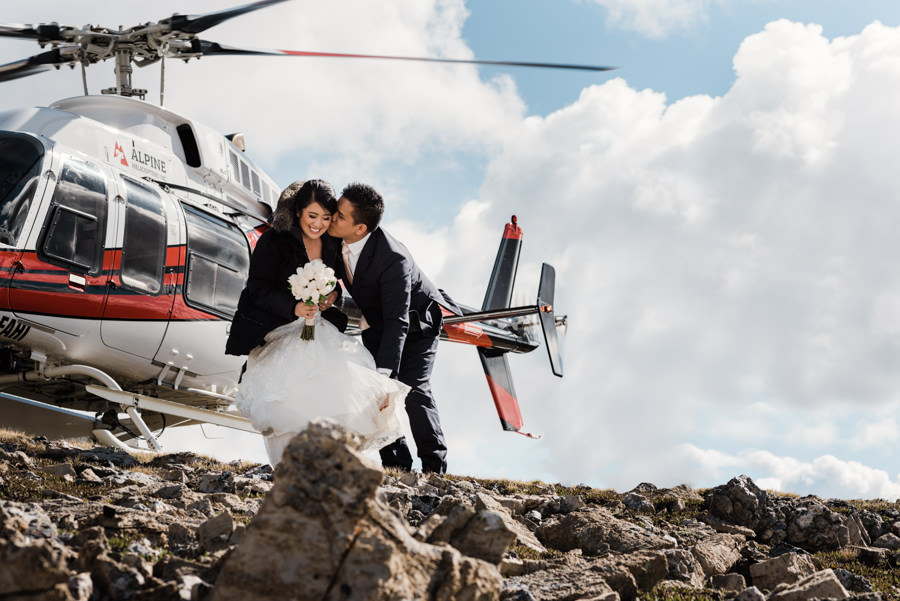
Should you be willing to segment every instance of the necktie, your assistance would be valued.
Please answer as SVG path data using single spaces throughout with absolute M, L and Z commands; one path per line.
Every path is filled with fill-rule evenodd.
M 347 243 L 345 241 L 342 245 L 342 252 L 343 260 L 348 281 L 352 286 L 353 279 L 353 275 L 350 262 L 350 249 Z

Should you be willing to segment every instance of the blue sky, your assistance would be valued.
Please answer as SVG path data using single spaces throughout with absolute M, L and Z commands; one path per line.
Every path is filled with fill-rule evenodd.
M 527 430 L 542 434 L 539 441 L 501 432 L 473 349 L 443 344 L 433 382 L 450 447 L 449 468 L 454 473 L 604 486 L 624 491 L 638 484 L 713 486 L 743 472 L 767 487 L 805 495 L 900 498 L 900 279 L 895 272 L 898 185 L 893 177 L 899 152 L 900 8 L 895 2 L 655 0 L 398 0 L 388 3 L 348 0 L 315 5 L 297 0 L 210 30 L 206 38 L 227 44 L 298 49 L 609 64 L 621 68 L 609 74 L 490 68 L 273 59 L 212 59 L 168 67 L 167 106 L 225 131 L 244 130 L 251 153 L 281 182 L 320 176 L 340 187 L 352 179 L 373 183 L 389 201 L 385 227 L 408 245 L 428 274 L 461 302 L 478 305 L 504 222 L 515 212 L 525 231 L 516 302 L 533 299 L 542 260 L 557 267 L 557 308 L 570 316 L 565 334 L 566 378 L 553 378 L 543 351 L 510 358 Z M 66 3 L 13 1 L 5 9 L 5 21 L 125 24 L 160 18 L 184 7 L 167 0 L 152 7 L 100 0 L 73 7 Z M 63 71 L 5 84 L 1 107 L 41 103 L 80 93 L 79 73 Z M 228 458 L 264 459 L 260 442 L 219 431 L 220 440 L 203 440 L 196 433 L 168 440 L 169 448 L 187 448 Z M 5 41 L 0 50 L 10 61 L 33 53 L 29 44 Z M 107 85 L 104 65 L 87 74 L 94 89 Z M 192 3 L 191 12 L 214 10 L 226 5 L 208 0 Z M 135 73 L 154 96 L 156 71 Z

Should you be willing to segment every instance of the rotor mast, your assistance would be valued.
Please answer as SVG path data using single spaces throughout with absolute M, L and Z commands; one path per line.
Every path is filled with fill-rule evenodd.
M 132 63 L 134 59 L 134 50 L 130 44 L 117 44 L 116 51 L 114 72 L 116 77 L 116 87 L 101 90 L 103 94 L 113 94 L 128 97 L 138 96 L 142 101 L 147 93 L 147 89 L 136 89 L 132 87 L 132 76 L 133 70 Z

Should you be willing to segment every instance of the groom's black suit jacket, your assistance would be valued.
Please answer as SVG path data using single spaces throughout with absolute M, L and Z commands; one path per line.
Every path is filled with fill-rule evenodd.
M 371 233 L 360 254 L 354 273 L 353 283 L 349 284 L 344 277 L 345 284 L 353 299 L 364 315 L 370 327 L 363 335 L 364 340 L 376 340 L 377 351 L 373 352 L 377 367 L 390 369 L 393 374 L 397 373 L 407 335 L 432 337 L 439 336 L 442 326 L 442 317 L 440 305 L 444 300 L 440 291 L 419 269 L 406 247 L 379 227 Z

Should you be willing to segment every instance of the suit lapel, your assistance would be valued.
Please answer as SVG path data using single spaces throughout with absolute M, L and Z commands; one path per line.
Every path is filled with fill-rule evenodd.
M 372 257 L 374 255 L 376 244 L 376 235 L 379 230 L 375 230 L 377 231 L 372 233 L 361 251 L 354 273 L 354 285 L 358 284 L 361 278 L 364 278 Z

